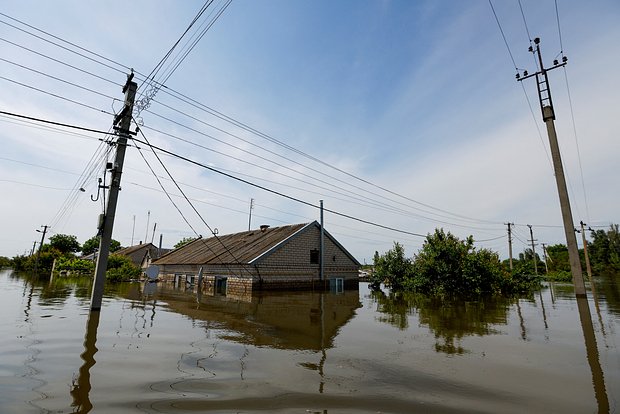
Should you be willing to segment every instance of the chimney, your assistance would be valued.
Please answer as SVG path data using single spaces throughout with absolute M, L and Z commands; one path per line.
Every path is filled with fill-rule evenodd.
M 260 225 L 260 231 L 264 233 L 270 226 L 268 225 Z

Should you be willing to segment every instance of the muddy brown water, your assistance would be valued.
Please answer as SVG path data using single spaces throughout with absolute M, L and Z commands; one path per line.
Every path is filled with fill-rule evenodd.
M 210 296 L 161 284 L 108 284 L 101 313 L 89 316 L 90 283 L 86 279 L 33 278 L 0 270 L 0 413 L 197 413 L 452 413 L 580 413 L 619 412 L 620 406 L 620 290 L 612 277 L 596 279 L 596 298 L 589 289 L 585 310 L 590 310 L 592 324 L 586 328 L 579 314 L 585 307 L 577 302 L 570 284 L 553 284 L 527 297 L 441 300 L 418 295 L 392 295 L 388 292 L 371 292 L 363 282 L 359 289 L 342 293 L 282 292 L 243 296 Z

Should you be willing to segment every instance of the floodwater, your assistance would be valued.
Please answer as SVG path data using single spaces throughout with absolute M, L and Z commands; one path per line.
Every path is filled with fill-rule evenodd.
M 332 414 L 341 413 L 578 413 L 619 412 L 620 405 L 620 288 L 609 279 L 597 281 L 595 298 L 590 289 L 587 302 L 577 302 L 570 285 L 551 285 L 529 297 L 489 299 L 475 301 L 430 299 L 423 296 L 371 293 L 363 283 L 358 290 L 341 293 L 283 292 L 244 297 L 198 295 L 193 291 L 160 284 L 108 284 L 101 312 L 89 315 L 90 282 L 84 279 L 34 279 L 4 270 L 0 272 L 0 413 L 191 413 L 195 412 Z

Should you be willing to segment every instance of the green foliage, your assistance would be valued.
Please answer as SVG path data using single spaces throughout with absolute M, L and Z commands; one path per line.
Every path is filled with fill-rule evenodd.
M 76 236 L 72 235 L 59 234 L 55 234 L 49 238 L 49 246 L 52 248 L 57 250 L 63 254 L 75 253 L 81 250 L 81 246 L 77 240 Z
M 394 247 L 383 255 L 379 255 L 376 251 L 374 258 L 374 271 L 371 277 L 371 285 L 377 287 L 382 282 L 394 289 L 401 289 L 404 283 L 410 275 L 411 269 L 411 259 L 405 257 L 404 248 L 398 242 L 394 242 Z
M 559 282 L 572 282 L 572 274 L 570 270 L 568 271 L 563 270 L 559 270 L 557 271 L 550 271 L 546 276 L 546 280 L 550 281 Z
M 589 252 L 591 263 L 595 273 L 601 273 L 620 272 L 620 229 L 618 224 L 612 224 L 608 230 L 596 230 L 591 232 L 593 241 L 589 246 Z
M 12 265 L 12 261 L 8 257 L 0 256 L 0 268 L 9 267 L 13 266 Z
M 93 261 L 70 257 L 62 257 L 57 260 L 55 271 L 60 272 L 64 271 L 68 274 L 72 274 L 89 275 L 93 274 L 95 268 L 95 264 Z
M 130 258 L 125 256 L 112 254 L 114 255 L 109 255 L 106 275 L 106 279 L 113 282 L 125 281 L 138 278 L 142 275 L 142 270 L 138 266 L 134 265 Z
M 182 239 L 174 245 L 175 250 L 176 249 L 185 245 L 197 239 L 195 238 L 197 237 L 185 237 Z
M 487 249 L 476 250 L 473 245 L 473 240 L 471 236 L 462 241 L 450 233 L 445 233 L 443 229 L 436 229 L 434 234 L 428 235 L 421 250 L 415 258 L 413 264 L 413 277 L 408 281 L 407 285 L 411 290 L 428 293 L 450 293 L 471 294 L 492 293 L 500 291 L 503 285 L 504 274 L 498 254 Z
M 472 236 L 463 241 L 442 229 L 437 229 L 434 234 L 428 234 L 423 246 L 413 260 L 405 257 L 404 250 L 400 243 L 395 243 L 393 248 L 383 255 L 376 252 L 374 257 L 375 269 L 370 285 L 375 288 L 383 282 L 394 290 L 407 290 L 424 293 L 439 294 L 458 294 L 473 295 L 519 290 L 517 283 L 528 284 L 518 278 L 514 282 L 503 269 L 498 254 L 487 249 L 475 249 Z
M 100 236 L 94 236 L 89 239 L 85 241 L 81 248 L 82 255 L 88 255 L 98 251 L 100 242 Z M 116 240 L 112 239 L 110 245 L 110 252 L 115 252 L 121 248 L 121 244 Z
M 14 256 L 11 260 L 11 267 L 16 271 L 22 271 L 27 269 L 27 265 L 29 257 L 30 256 L 22 255 L 17 255 L 19 256 Z

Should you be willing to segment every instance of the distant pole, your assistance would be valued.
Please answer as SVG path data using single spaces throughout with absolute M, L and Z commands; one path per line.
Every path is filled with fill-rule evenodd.
M 587 272 L 588 277 L 591 283 L 592 281 L 592 274 L 588 251 L 587 248 L 587 242 L 585 234 L 585 230 L 584 227 L 585 225 L 583 221 L 580 221 L 581 230 L 583 246 Z
M 509 260 L 510 270 L 512 274 L 513 268 L 513 261 L 512 242 L 511 225 L 515 225 L 514 224 L 509 222 L 507 223 L 506 223 L 508 231 L 508 235 L 509 253 Z
M 147 243 L 148 238 L 148 234 L 150 218 L 150 209 L 147 213 L 147 220 L 145 234 L 144 243 Z
M 541 243 L 543 251 L 544 262 L 545 266 L 545 272 L 548 273 L 547 255 L 546 249 L 546 245 L 545 243 Z
M 537 261 L 535 249 L 535 241 L 537 241 L 533 238 L 533 234 L 532 225 L 526 225 L 529 227 L 531 239 L 530 238 L 533 256 L 534 265 L 535 275 L 538 275 L 537 270 Z
M 132 231 L 131 246 L 135 245 L 134 244 L 135 225 L 135 221 L 136 217 L 137 216 L 133 215 L 133 224 Z
M 160 233 L 159 243 L 158 248 L 158 257 L 161 257 L 161 253 L 163 238 L 163 233 Z
M 320 271 L 319 276 L 320 280 L 324 280 L 324 217 L 323 200 L 320 200 Z
M 91 311 L 100 311 L 103 295 L 108 258 L 114 222 L 124 160 L 128 137 L 130 139 L 130 130 L 134 101 L 137 88 L 137 84 L 132 81 L 133 77 L 133 71 L 128 77 L 127 81 L 123 89 L 125 96 L 125 102 L 123 110 L 117 115 L 114 121 L 114 127 L 121 122 L 117 130 L 118 136 L 116 143 L 116 155 L 114 163 L 111 170 L 111 181 L 105 214 L 96 267 L 91 300 Z
M 154 223 L 154 226 L 151 239 L 150 243 L 152 243 L 154 239 L 154 235 L 156 231 L 157 223 Z
M 35 241 L 34 240 L 33 245 L 30 255 L 31 257 L 34 253 L 34 252 L 36 245 L 37 241 Z
M 47 230 L 49 226 L 48 225 L 45 225 L 41 226 L 43 229 L 43 231 L 37 229 L 36 231 L 42 233 L 41 241 L 40 241 L 38 250 L 37 251 L 37 255 L 36 255 L 34 272 L 36 273 L 38 269 L 38 263 L 40 254 L 44 241 Z
M 251 230 L 251 226 L 252 212 L 254 205 L 254 200 L 252 197 L 250 201 L 249 212 L 248 230 L 249 231 Z
M 535 51 L 531 45 L 529 50 L 537 55 L 540 71 L 529 75 L 525 72 L 521 75 L 517 74 L 517 80 L 520 81 L 535 76 L 537 81 L 539 100 L 542 112 L 543 120 L 546 124 L 549 140 L 562 215 L 569 256 L 569 260 L 575 288 L 575 293 L 577 297 L 586 297 L 586 291 L 582 272 L 571 209 L 560 152 L 557 136 L 554 123 L 555 117 L 547 73 L 550 70 L 560 67 L 565 66 L 567 62 L 567 58 L 563 56 L 561 64 L 556 60 L 553 61 L 554 66 L 547 68 L 544 67 L 540 50 L 540 39 L 535 37 L 534 42 L 536 46 Z

